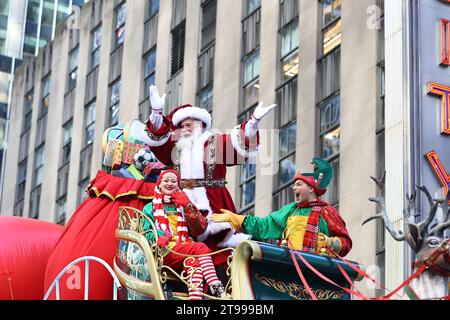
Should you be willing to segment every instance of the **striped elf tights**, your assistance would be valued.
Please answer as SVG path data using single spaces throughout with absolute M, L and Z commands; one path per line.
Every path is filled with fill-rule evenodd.
M 188 291 L 190 300 L 202 300 L 202 284 L 204 279 L 209 287 L 214 288 L 214 286 L 221 285 L 221 281 L 218 279 L 214 265 L 210 256 L 203 257 L 197 258 L 197 261 L 200 268 L 196 269 L 192 277 L 192 286 L 189 286 Z

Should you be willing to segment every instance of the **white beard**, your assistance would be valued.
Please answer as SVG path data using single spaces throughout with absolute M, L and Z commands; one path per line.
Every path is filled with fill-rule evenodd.
M 205 179 L 204 166 L 204 145 L 211 135 L 209 131 L 202 132 L 195 129 L 193 134 L 186 136 L 182 136 L 176 143 L 177 148 L 180 150 L 180 174 L 182 179 Z M 208 216 L 212 213 L 205 187 L 198 187 L 193 189 L 185 189 L 183 190 L 199 210 L 204 210 L 208 211 Z
M 189 135 L 181 136 L 176 143 L 176 147 L 180 150 L 180 174 L 182 179 L 205 179 L 204 162 L 205 143 L 211 137 L 211 132 L 207 131 L 202 132 L 196 128 L 193 133 Z M 199 210 L 204 210 L 208 212 L 207 216 L 206 216 L 209 221 L 206 231 L 201 235 L 197 237 L 197 241 L 204 241 L 209 235 L 218 233 L 223 230 L 232 228 L 228 222 L 220 223 L 213 223 L 210 218 L 212 211 L 207 195 L 205 187 L 197 187 L 193 189 L 182 189 Z

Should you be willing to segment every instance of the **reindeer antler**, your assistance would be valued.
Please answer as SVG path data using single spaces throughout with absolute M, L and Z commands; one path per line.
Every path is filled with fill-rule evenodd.
M 443 211 L 443 215 L 444 217 L 443 222 L 438 224 L 430 230 L 430 234 L 438 236 L 442 236 L 445 230 L 450 227 L 450 209 L 448 204 L 450 200 L 450 189 L 447 194 L 446 199 L 443 199 L 435 201 L 436 204 L 441 203 L 442 205 Z
M 427 233 L 427 229 L 431 222 L 434 220 L 437 210 L 440 201 L 433 200 L 432 196 L 428 190 L 425 186 L 416 186 L 417 188 L 425 194 L 428 200 L 430 207 L 430 211 L 426 219 L 417 224 L 417 228 L 418 227 L 421 234 L 423 236 Z
M 385 201 L 385 184 L 386 172 L 384 172 L 383 176 L 379 179 L 371 176 L 370 178 L 374 181 L 381 192 L 380 196 L 376 198 L 369 198 L 370 201 L 377 203 L 380 207 L 381 211 L 375 215 L 365 220 L 362 224 L 363 225 L 368 222 L 375 219 L 383 219 L 386 228 L 393 238 L 398 241 L 405 241 L 405 236 L 401 231 L 397 231 L 394 226 L 388 215 L 387 216 Z M 415 194 L 412 196 L 415 197 Z

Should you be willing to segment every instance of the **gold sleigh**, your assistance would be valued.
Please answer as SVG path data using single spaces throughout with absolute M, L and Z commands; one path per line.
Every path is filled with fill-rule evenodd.
M 192 267 L 188 267 L 188 272 L 179 273 L 167 266 L 163 262 L 163 250 L 156 245 L 157 234 L 155 224 L 145 215 L 141 211 L 131 207 L 119 207 L 119 224 L 115 234 L 117 242 L 117 248 L 113 268 L 118 278 L 122 285 L 122 288 L 119 293 L 119 299 L 128 300 L 166 300 L 170 299 L 185 300 L 188 298 L 187 291 L 188 285 L 201 292 L 203 288 L 198 288 L 193 285 L 191 275 L 193 273 Z M 233 254 L 230 254 L 227 264 L 226 275 L 228 280 L 226 285 L 227 299 L 239 298 L 233 296 L 231 284 L 231 266 Z M 149 232 L 153 232 L 155 241 L 149 242 L 145 236 Z M 202 292 L 205 298 L 215 300 L 220 299 Z M 151 227 L 148 231 L 144 231 L 144 223 L 147 222 Z M 186 256 L 185 264 L 189 259 L 193 259 L 193 256 L 183 255 Z M 234 249 L 225 249 L 233 253 Z M 223 251 L 223 250 L 212 253 L 212 255 Z

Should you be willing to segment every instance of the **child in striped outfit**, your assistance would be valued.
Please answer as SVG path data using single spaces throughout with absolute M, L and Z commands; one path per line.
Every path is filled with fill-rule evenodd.
M 206 219 L 189 199 L 185 193 L 180 191 L 180 176 L 175 170 L 165 170 L 160 175 L 156 184 L 153 201 L 144 206 L 143 213 L 155 222 L 158 236 L 157 245 L 163 249 L 164 264 L 177 271 L 193 272 L 192 277 L 192 284 L 188 287 L 189 300 L 202 300 L 203 279 L 210 288 L 212 294 L 217 297 L 225 297 L 225 293 L 224 286 L 218 278 L 211 257 L 205 254 L 211 253 L 210 249 L 203 243 L 199 242 L 194 242 L 190 236 L 196 236 L 204 232 L 208 223 Z M 146 232 L 146 236 L 148 240 L 153 240 L 154 237 L 152 232 Z M 187 259 L 185 255 L 201 255 L 194 259 Z M 144 225 L 144 231 L 150 229 L 150 223 L 146 222 Z M 187 266 L 183 266 L 186 259 Z M 175 253 L 181 253 L 181 256 Z

